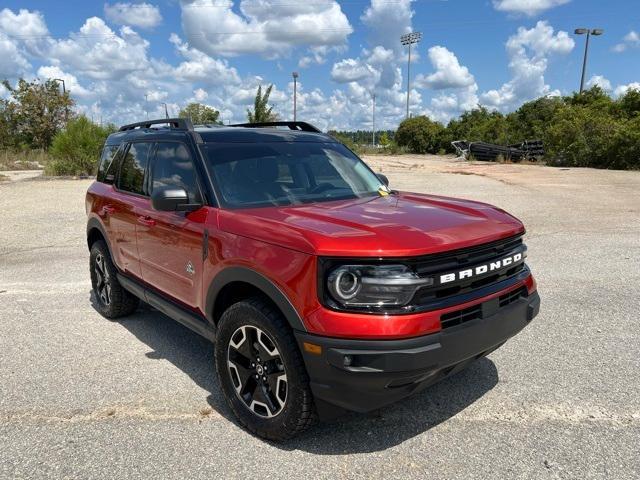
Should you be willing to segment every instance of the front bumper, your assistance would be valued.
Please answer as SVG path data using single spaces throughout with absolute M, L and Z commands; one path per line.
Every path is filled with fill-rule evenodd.
M 490 353 L 525 327 L 539 313 L 540 299 L 535 291 L 500 308 L 499 299 L 495 298 L 482 303 L 481 313 L 474 319 L 432 334 L 401 340 L 353 340 L 332 338 L 297 332 L 296 336 L 310 377 L 311 386 L 321 417 L 330 417 L 334 408 L 363 412 L 376 409 L 404 398 L 462 369 L 472 361 Z M 305 351 L 304 342 L 323 347 L 320 355 Z

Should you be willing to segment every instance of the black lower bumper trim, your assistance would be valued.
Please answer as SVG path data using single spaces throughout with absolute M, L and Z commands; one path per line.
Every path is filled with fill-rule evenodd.
M 490 353 L 525 327 L 539 313 L 540 303 L 539 295 L 535 292 L 498 310 L 490 316 L 471 321 L 437 333 L 404 340 L 355 340 L 328 338 L 300 332 L 295 334 L 303 352 L 302 343 L 307 342 L 322 346 L 321 356 L 304 352 L 304 359 L 311 381 L 311 387 L 315 397 L 321 403 L 359 412 L 365 412 L 379 408 L 408 396 L 460 370 L 474 360 Z

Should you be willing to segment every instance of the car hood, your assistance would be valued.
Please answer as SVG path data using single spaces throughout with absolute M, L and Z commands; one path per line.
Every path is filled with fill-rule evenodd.
M 399 257 L 430 254 L 478 245 L 525 232 L 522 223 L 514 217 L 500 209 L 484 203 L 445 197 L 398 192 L 392 195 L 292 206 L 231 210 L 221 210 L 218 219 L 220 228 L 228 232 L 312 254 L 331 256 L 360 256 L 364 257 L 393 256 Z

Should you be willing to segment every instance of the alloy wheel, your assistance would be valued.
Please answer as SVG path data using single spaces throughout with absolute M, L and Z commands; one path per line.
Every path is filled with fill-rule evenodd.
M 98 253 L 95 258 L 94 269 L 96 276 L 96 284 L 95 289 L 97 294 L 104 305 L 108 306 L 111 301 L 111 288 L 110 277 L 106 266 L 105 257 L 100 253 Z
M 228 345 L 227 356 L 228 371 L 237 395 L 244 405 L 255 414 L 264 418 L 271 418 L 277 416 L 285 407 L 288 391 L 287 377 L 283 361 L 274 341 L 264 331 L 257 327 L 249 325 L 238 327 L 231 337 Z

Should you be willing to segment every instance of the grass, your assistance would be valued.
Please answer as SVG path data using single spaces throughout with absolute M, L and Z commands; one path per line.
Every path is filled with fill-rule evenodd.
M 44 168 L 51 158 L 49 154 L 43 150 L 0 150 L 0 171 L 13 170 L 39 170 Z
M 5 175 L 0 174 L 0 182 L 4 181 L 8 181 L 9 179 L 9 177 Z

